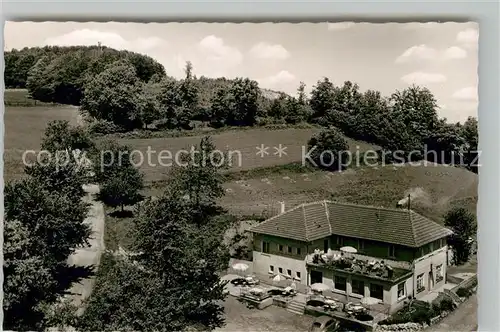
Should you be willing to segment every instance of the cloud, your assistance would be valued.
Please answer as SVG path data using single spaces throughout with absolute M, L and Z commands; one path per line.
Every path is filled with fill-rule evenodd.
M 438 57 L 438 52 L 433 48 L 429 47 L 424 44 L 420 45 L 416 45 L 411 47 L 406 50 L 396 59 L 395 63 L 404 63 L 419 60 L 430 60 L 434 59 Z
M 355 25 L 355 22 L 339 22 L 337 23 L 327 23 L 327 26 L 328 30 L 333 31 L 337 31 L 349 29 Z
M 265 88 L 277 88 L 286 91 L 290 90 L 289 88 L 295 89 L 295 87 L 291 88 L 292 82 L 294 86 L 296 82 L 296 76 L 291 73 L 285 70 L 283 70 L 278 73 L 274 75 L 261 79 L 257 80 L 260 85 Z
M 473 47 L 477 47 L 479 35 L 479 33 L 477 29 L 475 29 L 469 28 L 459 32 L 456 37 L 457 42 L 466 46 Z
M 399 64 L 404 63 L 414 62 L 421 61 L 440 60 L 444 60 L 463 59 L 467 57 L 467 51 L 462 48 L 457 46 L 453 46 L 448 48 L 443 51 L 439 51 L 435 49 L 424 44 L 413 46 L 404 51 L 400 56 L 396 58 L 395 62 Z
M 470 86 L 472 87 L 461 88 L 463 89 L 458 90 L 454 93 L 453 93 L 452 97 L 459 100 L 468 101 L 478 101 L 478 94 L 477 87 Z
M 290 53 L 280 44 L 275 44 L 273 45 L 265 42 L 261 42 L 254 45 L 250 50 L 250 54 L 254 57 L 260 59 L 267 59 L 284 60 L 290 57 Z
M 206 60 L 207 60 L 213 63 L 213 65 L 220 65 L 226 67 L 233 67 L 239 65 L 243 60 L 243 56 L 241 52 L 236 48 L 226 45 L 223 39 L 213 35 L 209 35 L 201 40 L 198 46 L 201 52 L 203 52 L 206 56 Z
M 463 59 L 467 57 L 467 51 L 460 47 L 454 46 L 446 49 L 443 53 L 443 60 L 459 59 Z
M 132 40 L 128 40 L 124 38 L 118 33 L 87 29 L 81 29 L 79 30 L 75 30 L 69 33 L 54 37 L 47 38 L 45 41 L 45 45 L 56 46 L 73 46 L 78 45 L 87 46 L 96 45 L 100 42 L 104 46 L 110 47 L 119 50 L 127 50 L 141 53 L 145 53 L 161 46 L 165 46 L 168 44 L 164 40 L 158 37 L 153 37 L 139 38 Z
M 401 77 L 402 81 L 408 84 L 412 84 L 423 85 L 433 83 L 441 83 L 446 81 L 448 79 L 443 74 L 435 73 L 418 72 L 414 72 Z

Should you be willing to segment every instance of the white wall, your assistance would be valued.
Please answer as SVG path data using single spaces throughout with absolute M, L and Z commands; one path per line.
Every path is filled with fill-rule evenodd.
M 415 296 L 417 299 L 429 293 L 433 289 L 440 287 L 446 282 L 447 260 L 447 247 L 444 247 L 437 250 L 418 259 L 414 261 L 414 266 L 413 287 L 415 291 Z M 425 287 L 425 290 L 417 294 L 417 276 L 423 273 L 423 283 Z M 444 278 L 441 282 L 436 282 L 436 266 L 441 265 L 441 272 Z M 432 289 L 429 289 L 429 273 L 431 270 L 431 264 L 432 266 L 432 271 L 433 285 L 431 285 Z
M 269 254 L 261 253 L 263 252 L 253 251 L 253 264 L 254 272 L 263 275 L 272 275 L 269 272 L 270 265 L 274 266 L 274 273 L 277 274 L 279 273 L 279 268 L 283 268 L 283 275 L 287 275 L 287 270 L 290 269 L 292 273 L 292 277 L 296 277 L 296 272 L 299 272 L 301 277 L 300 282 L 302 284 L 307 285 L 307 276 L 306 265 L 305 260 L 297 259 L 281 256 Z

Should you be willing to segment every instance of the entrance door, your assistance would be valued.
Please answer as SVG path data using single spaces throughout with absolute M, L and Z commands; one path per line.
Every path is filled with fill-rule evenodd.
M 311 270 L 310 276 L 311 278 L 311 284 L 318 283 L 322 283 L 323 281 L 323 275 L 321 271 L 317 271 Z
M 433 289 L 434 285 L 434 283 L 432 271 L 430 273 L 429 271 L 428 280 L 428 289 L 429 291 Z

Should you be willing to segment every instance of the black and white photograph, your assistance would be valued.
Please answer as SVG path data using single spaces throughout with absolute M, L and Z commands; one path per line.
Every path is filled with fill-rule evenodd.
M 313 23 L 227 23 L 39 22 L 7 21 L 4 27 L 4 147 L 3 330 L 16 331 L 115 331 L 314 332 L 359 331 L 388 332 L 477 331 L 477 234 L 478 170 L 481 166 L 478 144 L 478 22 L 374 23 L 345 21 Z

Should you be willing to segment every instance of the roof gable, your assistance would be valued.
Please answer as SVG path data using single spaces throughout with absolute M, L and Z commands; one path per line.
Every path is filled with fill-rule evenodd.
M 327 201 L 302 204 L 282 214 L 271 218 L 252 228 L 252 232 L 293 239 L 307 242 L 333 235 L 357 238 L 395 244 L 410 247 L 417 247 L 449 235 L 451 231 L 411 210 L 401 209 L 391 209 Z

